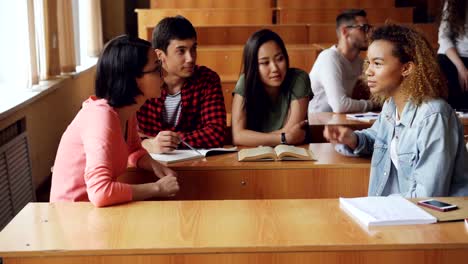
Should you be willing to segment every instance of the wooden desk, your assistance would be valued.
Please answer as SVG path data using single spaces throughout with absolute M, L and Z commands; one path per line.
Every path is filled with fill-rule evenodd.
M 374 123 L 372 122 L 367 123 L 354 120 L 350 120 L 346 118 L 346 114 L 340 114 L 328 112 L 322 112 L 318 113 L 308 113 L 308 120 L 310 131 L 311 138 L 311 142 L 315 143 L 319 142 L 326 142 L 323 136 L 323 130 L 325 125 L 340 125 L 349 127 L 355 130 L 365 129 L 370 127 Z M 459 118 L 464 127 L 464 134 L 468 136 L 468 118 Z
M 187 161 L 171 164 L 170 167 L 177 171 L 181 188 L 180 192 L 174 199 L 182 200 L 241 199 L 293 199 L 316 198 L 358 197 L 367 195 L 368 184 L 370 172 L 370 158 L 351 158 L 343 156 L 335 152 L 332 144 L 325 143 L 323 144 L 311 144 L 311 148 L 318 158 L 318 161 L 276 161 L 254 162 L 237 162 L 237 153 L 233 153 L 209 157 L 202 159 Z M 154 180 L 152 175 L 139 170 L 130 172 L 126 175 L 118 180 L 129 183 L 142 183 Z
M 323 136 L 324 125 L 338 125 L 350 127 L 354 130 L 358 130 L 368 128 L 374 123 L 372 122 L 370 123 L 362 122 L 355 120 L 351 120 L 346 118 L 346 114 L 341 114 L 329 112 L 321 112 L 317 113 L 308 113 L 308 120 L 310 131 L 310 141 L 315 143 L 318 142 L 327 142 Z
M 241 200 L 138 202 L 105 208 L 95 208 L 89 203 L 29 203 L 0 234 L 0 254 L 6 264 L 13 264 L 122 263 L 176 263 L 180 264 L 259 263 L 291 264 L 320 263 L 355 263 L 404 264 L 465 263 L 468 258 L 468 230 L 461 221 L 423 225 L 375 227 L 368 229 L 362 228 L 340 209 L 337 199 L 325 200 Z

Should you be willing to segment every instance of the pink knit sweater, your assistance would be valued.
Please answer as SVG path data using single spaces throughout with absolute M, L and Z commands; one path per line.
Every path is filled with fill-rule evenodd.
M 53 171 L 50 201 L 90 201 L 97 207 L 132 201 L 132 188 L 127 184 L 117 182 L 116 178 L 125 172 L 128 166 L 136 167 L 138 160 L 148 152 L 142 148 L 140 139 L 137 133 L 135 117 L 128 122 L 127 143 L 124 139 L 125 131 L 121 131 L 120 120 L 116 111 L 108 105 L 107 100 L 92 96 L 83 103 L 82 108 L 62 136 L 57 153 Z

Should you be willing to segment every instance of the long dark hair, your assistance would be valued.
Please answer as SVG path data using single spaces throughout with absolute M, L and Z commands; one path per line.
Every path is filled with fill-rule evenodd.
M 442 5 L 441 20 L 447 22 L 450 32 L 449 36 L 452 41 L 456 42 L 458 37 L 464 35 L 465 31 L 466 7 L 466 0 L 445 0 L 446 8 L 444 11 L 443 9 L 445 5 L 444 2 Z
M 246 113 L 247 127 L 249 129 L 259 131 L 261 126 L 261 120 L 264 120 L 267 113 L 267 110 L 271 108 L 272 103 L 267 94 L 259 75 L 258 52 L 260 46 L 269 41 L 274 41 L 280 48 L 286 61 L 287 69 L 289 69 L 289 57 L 284 43 L 280 36 L 271 30 L 263 29 L 262 30 L 255 32 L 247 41 L 243 51 L 243 72 L 245 76 L 245 90 L 244 96 L 245 101 L 244 105 L 244 109 Z M 285 94 L 287 86 L 285 83 L 289 82 L 288 78 L 289 74 L 287 74 L 281 86 L 280 95 Z
M 126 35 L 122 35 L 113 39 L 107 43 L 102 52 L 97 63 L 95 85 L 95 93 L 98 98 L 107 99 L 110 106 L 119 108 L 120 107 L 131 105 L 136 103 L 135 98 L 142 93 L 138 87 L 136 79 L 142 76 L 143 69 L 148 61 L 148 53 L 151 48 L 151 43 L 145 40 Z

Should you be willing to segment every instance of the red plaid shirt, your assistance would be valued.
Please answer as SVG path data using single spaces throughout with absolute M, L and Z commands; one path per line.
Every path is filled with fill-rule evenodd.
M 149 136 L 156 136 L 159 132 L 168 130 L 178 132 L 182 139 L 191 145 L 197 148 L 206 148 L 219 147 L 223 146 L 226 129 L 226 113 L 223 94 L 218 74 L 206 67 L 202 66 L 195 66 L 194 74 L 186 80 L 181 90 L 181 110 L 178 122 L 175 127 L 165 122 L 163 116 L 164 102 L 167 95 L 167 90 L 162 90 L 160 98 L 147 100 L 137 113 L 138 124 L 140 131 Z

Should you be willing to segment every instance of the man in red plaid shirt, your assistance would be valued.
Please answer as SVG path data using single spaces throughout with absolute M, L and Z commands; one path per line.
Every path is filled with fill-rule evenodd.
M 164 78 L 167 88 L 161 91 L 161 97 L 149 100 L 141 107 L 137 114 L 138 124 L 141 133 L 155 138 L 151 142 L 153 150 L 159 153 L 169 152 L 177 148 L 182 140 L 196 148 L 204 148 L 221 147 L 224 141 L 226 126 L 226 113 L 219 75 L 206 67 L 196 65 L 197 47 L 196 31 L 190 22 L 182 16 L 166 17 L 157 24 L 153 32 L 152 44 L 166 72 Z

